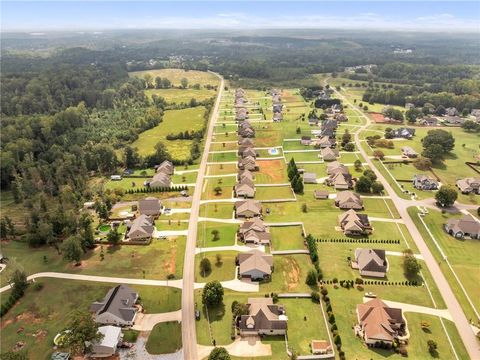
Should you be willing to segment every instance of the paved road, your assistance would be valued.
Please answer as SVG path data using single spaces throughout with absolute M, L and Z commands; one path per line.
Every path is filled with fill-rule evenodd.
M 198 359 L 197 348 L 197 343 L 194 312 L 195 311 L 194 296 L 194 265 L 198 223 L 199 212 L 203 181 L 205 176 L 210 147 L 214 130 L 214 127 L 218 117 L 220 101 L 224 87 L 224 80 L 220 75 L 216 74 L 221 79 L 216 101 L 212 113 L 206 137 L 204 150 L 202 156 L 193 197 L 185 251 L 183 275 L 182 308 L 182 333 L 183 353 L 184 359 Z
M 369 157 L 365 150 L 361 147 L 359 133 L 370 124 L 370 119 L 353 104 L 349 101 L 338 91 L 332 88 L 335 92 L 348 106 L 356 111 L 366 120 L 366 124 L 361 127 L 359 131 L 355 132 L 354 139 L 358 149 L 376 175 L 378 179 L 384 185 L 385 189 L 392 199 L 409 232 L 412 236 L 444 300 L 471 359 L 480 359 L 480 345 L 464 313 L 449 284 L 436 261 L 408 213 L 406 209 L 410 206 L 418 205 L 418 202 L 408 201 L 399 197 L 385 178 L 378 170 L 374 162 Z

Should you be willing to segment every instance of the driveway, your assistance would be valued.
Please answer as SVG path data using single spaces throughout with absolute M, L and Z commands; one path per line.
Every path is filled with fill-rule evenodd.
M 225 251 L 230 251 L 247 252 L 255 249 L 260 251 L 265 252 L 265 246 L 261 245 L 254 247 L 238 245 L 235 245 L 231 246 L 208 247 L 201 248 L 197 247 L 195 250 L 195 254 L 198 254 L 204 252 Z
M 253 337 L 238 338 L 232 343 L 223 347 L 230 353 L 228 354 L 238 357 L 253 357 L 270 356 L 272 355 L 271 346 L 270 344 L 263 344 L 258 337 L 251 336 Z M 213 349 L 215 347 L 211 346 L 198 345 L 198 351 L 199 359 L 203 359 L 207 357 Z
M 181 310 L 177 310 L 179 311 L 167 312 L 163 313 L 151 314 L 138 313 L 135 319 L 135 323 L 132 329 L 140 331 L 151 331 L 157 323 L 169 322 L 174 321 L 181 322 Z

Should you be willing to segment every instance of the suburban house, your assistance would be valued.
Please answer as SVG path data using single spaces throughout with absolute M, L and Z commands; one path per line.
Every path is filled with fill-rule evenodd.
M 152 197 L 148 197 L 145 199 L 139 200 L 138 203 L 138 210 L 141 215 L 145 215 L 150 216 L 155 218 L 159 216 L 161 212 L 162 206 L 162 204 L 160 200 L 156 198 Z
M 147 240 L 151 239 L 155 230 L 155 226 L 152 217 L 148 216 L 149 215 L 142 214 L 126 225 L 128 230 L 126 237 L 128 240 L 141 241 Z
M 235 213 L 237 218 L 241 217 L 244 218 L 250 218 L 257 217 L 261 216 L 262 212 L 261 202 L 249 199 L 247 200 L 237 201 L 234 206 L 235 208 Z
M 351 191 L 342 191 L 337 193 L 335 201 L 335 205 L 341 209 L 347 209 L 362 210 L 363 208 L 363 202 L 361 199 L 360 195 L 357 194 Z
M 251 138 L 247 138 L 239 137 L 238 140 L 238 145 L 241 146 L 253 146 L 254 144 L 253 140 Z
M 237 108 L 236 109 L 236 113 L 235 120 L 238 121 L 243 121 L 247 119 L 248 117 L 248 112 L 246 108 L 244 107 L 239 107 Z
M 454 107 L 450 107 L 445 109 L 445 115 L 448 116 L 458 116 L 459 114 L 458 110 Z
M 271 274 L 273 270 L 273 255 L 262 252 L 258 250 L 253 250 L 248 252 L 240 253 L 237 256 L 239 268 L 239 274 L 241 279 L 245 279 L 253 281 L 258 281 L 270 278 Z
M 272 110 L 273 113 L 280 112 L 281 112 L 283 108 L 283 104 L 279 103 L 273 103 Z
M 317 126 L 319 121 L 319 119 L 315 118 L 309 118 L 308 120 L 308 124 L 311 126 Z
M 273 117 L 273 121 L 275 122 L 279 122 L 283 120 L 283 114 L 280 112 L 274 112 Z
M 103 324 L 123 326 L 133 326 L 138 309 L 135 305 L 139 296 L 137 292 L 125 285 L 118 285 L 109 290 L 105 297 L 102 301 L 92 303 L 90 307 L 91 312 L 95 313 L 95 322 L 98 324 Z
M 325 147 L 321 149 L 319 156 L 320 157 L 325 161 L 335 161 L 339 156 L 339 151 L 335 149 L 331 149 L 330 147 Z
M 331 344 L 327 341 L 323 340 L 312 340 L 311 343 L 312 354 L 317 355 L 322 355 L 332 353 L 332 348 Z
M 346 122 L 348 121 L 348 117 L 343 113 L 339 113 L 339 114 L 334 115 L 334 119 L 339 122 Z
M 238 154 L 244 158 L 249 156 L 255 158 L 257 157 L 257 154 L 253 147 L 250 146 L 244 147 L 243 146 L 239 148 L 238 153 Z
M 364 235 L 371 234 L 372 230 L 368 217 L 368 215 L 356 213 L 352 208 L 343 214 L 339 215 L 338 220 L 340 226 L 345 235 L 349 236 Z
M 123 334 L 120 327 L 108 325 L 98 327 L 98 332 L 104 336 L 101 340 L 91 343 L 91 352 L 88 356 L 95 358 L 109 357 L 115 355 L 117 347 L 122 340 Z
M 348 190 L 352 188 L 353 188 L 353 179 L 351 174 L 349 173 L 345 173 L 341 171 L 337 171 L 339 172 L 334 173 L 328 177 L 325 181 L 326 185 L 332 186 L 337 190 Z
M 448 233 L 456 238 L 462 238 L 468 237 L 474 239 L 480 239 L 480 222 L 471 215 L 464 215 L 461 219 L 449 219 L 444 226 L 447 233 Z
M 358 269 L 361 276 L 384 278 L 386 275 L 388 269 L 388 265 L 385 250 L 378 249 L 374 249 L 357 248 L 355 251 L 355 261 L 350 262 L 353 269 Z
M 155 168 L 156 172 L 157 173 L 161 172 L 169 175 L 173 175 L 174 173 L 174 166 L 171 161 L 165 160 L 159 165 Z
M 255 187 L 254 183 L 250 180 L 246 179 L 243 179 L 234 186 L 234 192 L 236 197 L 254 198 L 255 194 Z
M 411 139 L 415 134 L 415 129 L 413 128 L 406 128 L 400 127 L 402 128 L 394 129 L 392 133 L 393 133 L 394 138 L 400 138 Z
M 446 124 L 459 126 L 463 124 L 466 120 L 465 118 L 462 118 L 458 116 L 445 116 L 443 119 L 443 120 Z
M 405 335 L 405 328 L 406 324 L 402 313 L 402 309 L 398 308 L 392 308 L 388 306 L 381 300 L 378 297 L 363 304 L 357 305 L 356 311 L 359 324 L 356 327 L 356 331 L 364 340 L 367 346 L 378 346 L 382 343 L 392 345 L 395 339 Z
M 314 190 L 314 198 L 318 200 L 321 199 L 328 199 L 329 197 L 329 192 L 326 190 Z
M 302 145 L 306 145 L 306 146 L 310 145 L 312 140 L 311 141 L 311 136 L 302 136 L 301 139 L 301 143 Z
M 255 132 L 253 128 L 249 127 L 242 127 L 238 129 L 238 134 L 243 137 L 251 138 L 255 137 Z
M 246 179 L 252 181 L 253 181 L 254 177 L 252 172 L 248 170 L 240 170 L 238 173 L 237 179 L 240 181 L 244 179 Z
M 434 117 L 424 117 L 417 122 L 420 124 L 426 126 L 436 126 L 438 123 L 438 119 Z
M 349 172 L 348 167 L 344 165 L 337 161 L 333 161 L 327 165 L 327 174 L 330 175 L 335 174 L 339 172 L 341 172 L 345 174 L 348 174 Z
M 470 178 L 465 178 L 458 180 L 457 179 L 456 185 L 459 190 L 464 194 L 469 194 L 473 192 L 473 193 L 480 194 L 480 177 L 468 177 Z
M 241 224 L 238 233 L 240 241 L 241 241 L 247 244 L 262 245 L 270 245 L 271 235 L 268 230 L 268 227 L 266 227 L 261 219 L 257 218 L 253 218 L 252 220 L 246 221 Z
M 437 181 L 429 176 L 421 174 L 415 174 L 413 178 L 413 184 L 414 188 L 421 190 L 434 190 L 438 189 L 438 181 Z
M 284 307 L 278 304 L 274 304 L 272 298 L 258 297 L 260 298 L 249 298 L 247 303 L 248 309 L 248 314 L 241 316 L 239 320 L 239 328 L 241 336 L 264 335 L 285 335 L 287 331 L 287 318 Z
M 336 140 L 334 139 L 332 139 L 328 136 L 323 136 L 318 139 L 312 141 L 311 145 L 312 145 L 317 148 L 323 149 L 324 148 L 330 148 L 335 146 L 336 144 Z
M 154 175 L 152 179 L 148 182 L 148 186 L 151 188 L 170 187 L 171 185 L 171 175 L 165 172 L 161 171 L 159 172 L 157 171 Z
M 254 171 L 258 170 L 258 167 L 255 158 L 251 156 L 247 156 L 238 160 L 238 168 L 241 170 L 245 170 Z
M 317 177 L 316 173 L 307 172 L 309 173 L 303 173 L 303 180 L 304 184 L 316 184 L 317 182 Z
M 418 154 L 414 149 L 409 146 L 405 146 L 401 148 L 402 154 L 402 155 L 407 157 L 410 158 L 415 158 L 419 155 Z

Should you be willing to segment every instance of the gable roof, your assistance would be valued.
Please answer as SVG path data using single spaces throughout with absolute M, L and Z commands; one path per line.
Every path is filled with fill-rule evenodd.
M 149 215 L 142 214 L 132 221 L 129 232 L 128 231 L 127 238 L 134 234 L 136 238 L 143 237 L 148 237 L 153 235 L 154 229 L 153 221 Z
M 247 303 L 249 311 L 248 315 L 242 315 L 240 319 L 239 326 L 240 330 L 247 330 L 251 331 L 260 330 L 283 330 L 287 329 L 287 318 L 284 314 L 284 309 L 282 305 L 274 304 L 272 298 L 249 298 Z
M 333 161 L 327 165 L 327 174 L 330 175 L 331 175 L 337 172 L 348 173 L 349 173 L 348 167 L 342 164 L 338 161 Z
M 347 206 L 353 208 L 359 208 L 363 207 L 363 202 L 361 199 L 360 195 L 357 194 L 351 191 L 346 190 L 348 191 L 342 191 L 337 193 L 336 200 L 336 202 L 339 207 L 343 207 Z
M 475 234 L 480 235 L 480 222 L 475 219 L 471 214 L 469 214 L 464 216 L 460 219 L 449 219 L 447 222 L 447 227 L 455 233 L 461 232 L 465 234 Z
M 266 231 L 266 227 L 262 219 L 258 218 L 253 218 L 253 219 L 243 222 L 240 226 L 240 227 L 239 231 L 242 233 L 247 231 L 252 230 L 259 232 Z
M 377 272 L 386 273 L 387 269 L 385 250 L 377 249 L 356 248 L 355 251 L 355 260 L 357 263 L 360 271 Z
M 248 211 L 252 212 L 257 215 L 261 213 L 261 205 L 259 201 L 249 199 L 247 200 L 239 201 L 235 202 L 235 206 L 236 212 L 237 214 L 241 214 L 244 212 Z
M 368 215 L 364 214 L 358 214 L 355 210 L 351 209 L 340 215 L 339 214 L 338 220 L 343 230 L 353 232 L 364 231 L 370 228 L 370 223 L 368 217 Z
M 398 324 L 404 324 L 402 313 L 402 309 L 389 307 L 378 298 L 375 298 L 363 304 L 357 305 L 357 310 L 358 320 L 364 331 L 365 337 L 371 340 L 386 341 L 393 341 L 397 333 L 394 326 Z
M 258 271 L 268 275 L 270 275 L 272 271 L 273 260 L 273 256 L 269 254 L 266 254 L 258 250 L 254 250 L 238 254 L 239 266 L 239 271 L 240 275 L 253 271 Z
M 167 160 L 165 160 L 156 168 L 156 172 L 158 173 L 161 172 L 166 174 L 171 175 L 174 173 L 174 168 L 173 163 Z
M 143 199 L 138 201 L 138 206 L 140 214 L 144 214 L 149 215 L 153 213 L 159 213 L 161 209 L 161 203 L 159 199 L 153 197 L 149 197 L 145 199 Z
M 90 310 L 96 313 L 97 316 L 107 313 L 111 314 L 116 317 L 120 318 L 126 322 L 131 322 L 134 318 L 137 310 L 134 306 L 139 294 L 126 285 L 122 285 L 118 285 L 108 291 L 105 297 L 102 301 L 92 303 Z

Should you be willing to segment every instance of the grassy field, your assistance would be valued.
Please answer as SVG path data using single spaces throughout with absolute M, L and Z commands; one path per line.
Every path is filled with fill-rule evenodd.
M 44 286 L 38 292 L 30 286 L 22 300 L 3 317 L 1 325 L 2 333 L 0 338 L 2 353 L 12 349 L 18 341 L 26 341 L 24 349 L 28 354 L 30 359 L 47 359 L 53 351 L 53 339 L 57 333 L 64 329 L 70 316 L 75 310 L 88 311 L 90 305 L 93 301 L 102 299 L 113 284 L 105 284 L 77 281 L 70 281 L 55 279 L 42 279 L 36 281 Z M 181 290 L 162 287 L 130 286 L 140 292 L 141 300 L 147 313 L 154 313 L 178 310 L 180 306 Z M 21 327 L 23 331 L 17 332 Z
M 263 160 L 257 162 L 259 166 L 259 171 L 254 173 L 255 179 L 255 183 L 260 184 L 270 184 L 287 183 L 288 181 L 286 169 L 286 165 L 284 160 Z
M 148 340 L 145 346 L 146 349 L 149 354 L 164 354 L 173 353 L 181 349 L 182 345 L 181 324 L 178 322 L 168 322 L 164 323 L 159 323 L 154 326 L 148 337 Z
M 173 86 L 181 86 L 181 78 L 187 78 L 189 85 L 199 84 L 202 85 L 216 85 L 219 83 L 219 79 L 214 75 L 210 73 L 206 72 L 192 70 L 186 71 L 182 69 L 160 69 L 156 70 L 150 70 L 130 72 L 129 76 L 139 77 L 143 79 L 146 74 L 150 74 L 153 78 L 157 77 L 166 78 L 171 82 Z
M 231 219 L 233 216 L 234 207 L 233 203 L 224 203 L 218 202 L 220 203 L 209 203 L 200 205 L 199 216 L 202 217 L 214 218 L 227 219 Z
M 192 98 L 199 102 L 212 98 L 216 97 L 216 91 L 212 89 L 211 90 L 203 88 L 199 89 L 188 88 L 186 89 L 171 88 L 169 89 L 149 89 L 144 92 L 148 97 L 152 97 L 152 95 L 156 95 L 164 98 L 167 103 L 174 103 L 179 104 L 183 103 L 188 104 Z
M 138 150 L 140 155 L 145 156 L 151 154 L 155 151 L 155 145 L 161 141 L 166 145 L 168 151 L 174 158 L 179 160 L 188 158 L 190 154 L 190 147 L 193 141 L 191 140 L 166 140 L 167 134 L 175 134 L 179 132 L 201 130 L 204 126 L 205 122 L 204 118 L 205 108 L 201 106 L 189 108 L 178 110 L 167 110 L 164 114 L 162 123 L 153 128 L 141 133 L 136 141 L 131 145 Z
M 294 199 L 294 194 L 290 186 L 277 186 L 273 187 L 256 187 L 255 199 L 260 200 L 283 199 Z
M 205 200 L 229 199 L 233 198 L 233 194 L 234 192 L 233 188 L 236 182 L 236 177 L 230 176 L 228 177 L 208 178 L 204 180 L 204 185 L 202 189 L 202 199 Z M 221 188 L 221 192 L 217 194 L 215 190 L 217 187 Z
M 234 224 L 228 224 L 216 222 L 202 222 L 198 224 L 197 241 L 197 247 L 207 247 L 230 246 L 235 244 L 236 233 L 238 229 L 238 225 Z M 219 239 L 214 241 L 214 237 L 212 234 L 212 230 L 217 230 Z
M 219 175 L 232 174 L 236 174 L 238 170 L 237 168 L 237 164 L 208 164 L 207 167 L 206 175 Z
M 221 251 L 215 252 L 209 252 L 203 253 L 196 255 L 195 260 L 195 282 L 208 282 L 216 280 L 221 281 L 231 280 L 236 278 L 235 269 L 235 260 L 238 253 L 234 251 Z M 211 266 L 211 273 L 202 273 L 200 270 L 200 262 L 204 257 L 210 260 Z M 218 263 L 216 257 L 218 253 L 222 257 Z
M 270 227 L 271 238 L 272 246 L 272 250 L 282 250 L 303 249 L 305 248 L 304 243 L 304 239 L 302 235 L 302 230 L 301 226 L 283 226 L 281 227 Z
M 464 216 L 460 215 L 453 216 L 434 211 L 430 211 L 424 218 L 425 223 L 451 264 L 462 284 L 477 310 L 480 311 L 480 300 L 478 296 L 478 284 L 480 283 L 479 260 L 477 255 L 478 251 L 478 240 L 471 240 L 467 239 L 463 240 L 454 238 L 446 233 L 443 228 L 443 224 L 450 218 Z M 475 319 L 476 317 L 469 303 L 449 267 L 445 264 L 439 251 L 423 225 L 417 215 L 417 209 L 413 208 L 409 208 L 409 213 L 421 233 L 423 238 L 438 261 L 443 272 L 450 284 L 468 318 Z

